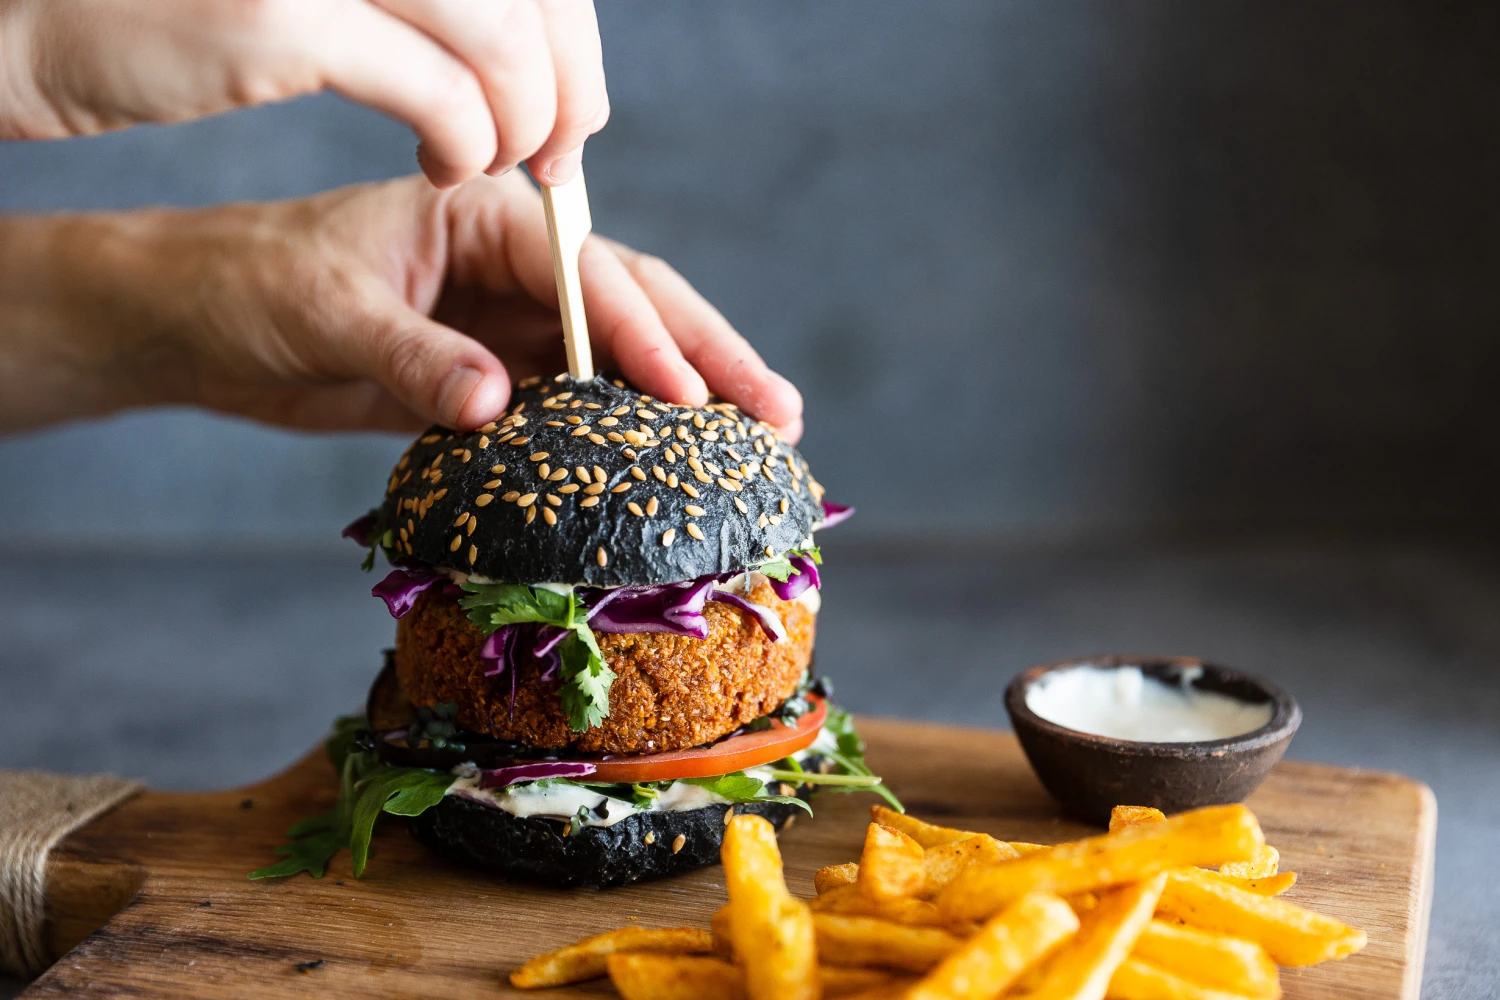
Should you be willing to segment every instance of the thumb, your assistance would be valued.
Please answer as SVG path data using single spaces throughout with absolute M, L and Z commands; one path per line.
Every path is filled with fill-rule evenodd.
M 499 418 L 509 400 L 512 382 L 501 361 L 483 344 L 420 313 L 392 296 L 368 304 L 365 315 L 356 319 L 357 328 L 348 345 L 347 365 L 380 384 L 422 419 L 458 430 L 472 430 Z

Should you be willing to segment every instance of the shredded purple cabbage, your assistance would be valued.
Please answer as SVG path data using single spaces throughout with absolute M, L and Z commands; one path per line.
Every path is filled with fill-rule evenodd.
M 787 635 L 777 615 L 770 609 L 751 601 L 742 595 L 715 587 L 712 596 L 712 600 L 732 605 L 752 615 L 773 642 L 781 642 Z
M 342 530 L 341 537 L 353 539 L 361 548 L 368 548 L 373 544 L 375 531 L 377 524 L 377 515 L 373 511 L 352 522 Z
M 810 588 L 820 589 L 820 579 L 817 564 L 811 557 L 796 554 L 788 560 L 794 571 L 786 581 L 770 580 L 770 585 L 780 599 L 784 601 L 794 600 Z
M 678 584 L 617 588 L 601 592 L 598 598 L 590 603 L 586 621 L 595 632 L 616 633 L 661 632 L 702 639 L 709 635 L 708 624 L 702 613 L 704 605 L 716 587 L 714 577 Z
M 503 788 L 518 782 L 560 777 L 579 777 L 594 773 L 597 769 L 594 764 L 582 762 L 569 762 L 555 761 L 523 764 L 482 771 L 478 783 L 481 789 Z
M 434 585 L 449 582 L 445 576 L 424 568 L 394 569 L 372 589 L 372 595 L 378 597 L 384 601 L 393 617 L 399 619 L 411 610 L 420 594 Z
M 834 526 L 852 517 L 856 511 L 854 507 L 823 501 L 821 504 L 824 514 L 823 520 L 814 526 L 816 530 L 823 530 Z

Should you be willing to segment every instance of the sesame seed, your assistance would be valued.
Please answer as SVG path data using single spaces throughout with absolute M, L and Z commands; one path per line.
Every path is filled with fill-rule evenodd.
M 490 471 L 494 474 L 500 474 L 505 472 L 507 467 L 503 464 L 495 464 Z
M 680 444 L 672 443 L 670 447 L 678 457 L 685 457 L 687 453 L 684 450 Z
M 610 492 L 615 493 L 621 493 L 629 490 L 633 484 L 627 481 L 624 481 L 613 487 Z
M 604 445 L 606 441 L 605 437 L 599 434 L 591 432 L 592 433 L 587 434 L 588 439 L 595 445 Z
M 488 435 L 484 433 L 479 439 L 478 446 L 481 450 L 486 449 L 490 446 L 490 439 Z
M 633 501 L 627 503 L 627 510 L 635 516 L 645 516 L 643 511 L 639 504 Z
M 612 380 L 612 384 L 616 387 L 621 389 L 625 388 L 625 384 L 622 380 L 618 379 Z
M 529 460 L 536 462 L 540 462 L 545 460 L 550 457 L 548 452 L 537 452 L 529 455 Z
M 684 425 L 679 425 L 676 429 L 676 436 L 681 440 L 690 440 L 691 436 Z
M 590 426 L 586 424 L 577 428 L 572 432 L 572 436 L 577 437 L 588 435 L 591 431 Z
M 779 515 L 771 515 L 769 518 L 770 522 L 773 526 L 780 525 L 782 521 L 782 517 L 778 514 Z
M 697 445 L 691 445 L 688 450 L 688 455 L 694 458 L 701 457 L 701 451 Z M 681 454 L 680 449 L 678 454 Z
M 695 428 L 701 429 L 705 428 L 706 424 L 704 417 L 700 414 L 693 414 L 692 422 Z
M 637 409 L 635 412 L 638 417 L 644 420 L 653 420 L 658 419 L 658 414 L 652 412 L 644 409 Z
M 702 432 L 701 436 L 703 440 L 712 442 L 718 440 L 719 436 L 718 431 L 706 430 Z
M 631 466 L 629 469 L 629 474 L 637 480 L 643 481 L 647 478 L 645 472 L 636 466 Z
M 742 456 L 733 448 L 727 448 L 726 450 L 727 454 L 737 462 L 743 462 L 744 460 Z
M 622 454 L 627 458 L 633 461 L 637 460 L 639 456 L 637 450 L 627 447 L 622 449 Z M 652 442 L 642 446 L 647 448 L 654 447 L 655 442 Z
M 724 825 L 727 826 L 735 815 L 735 811 L 733 805 L 725 811 L 723 818 Z
M 777 481 L 769 465 L 764 465 L 762 468 L 762 475 L 768 480 L 773 483 L 776 483 Z
M 434 434 L 424 436 L 420 439 L 420 443 L 425 445 L 434 443 L 441 439 L 441 435 Z
M 697 499 L 700 495 L 696 488 L 684 481 L 681 485 L 682 490 L 690 496 Z
M 784 496 L 779 502 L 779 509 L 782 514 L 786 514 L 789 509 L 789 500 Z
M 534 492 L 525 494 L 518 498 L 517 502 L 519 506 L 524 508 L 532 505 L 537 498 L 538 494 Z
M 665 482 L 666 478 L 666 475 L 663 469 L 659 466 L 653 466 L 652 473 L 659 481 Z
M 528 525 L 533 522 L 535 518 L 537 508 L 533 506 L 526 508 L 526 513 L 525 520 Z
M 723 471 L 730 478 L 738 481 L 744 478 L 741 472 L 738 469 L 730 468 Z
M 659 508 L 658 498 L 653 496 L 648 499 L 646 506 L 646 513 L 653 516 L 656 514 Z
M 451 551 L 457 551 L 463 543 L 463 537 L 462 533 L 454 535 L 449 547 Z
M 498 443 L 505 443 L 511 440 L 515 436 L 516 432 L 514 430 L 510 430 L 502 434 L 498 439 Z
M 766 555 L 770 558 L 775 558 L 776 554 L 774 547 L 768 544 L 765 549 Z
M 749 514 L 749 508 L 742 499 L 735 497 L 734 502 L 736 506 L 742 514 Z
M 600 419 L 598 422 L 599 426 L 610 427 L 616 426 L 619 422 L 617 418 L 613 416 L 607 416 Z
M 561 481 L 567 478 L 569 474 L 568 470 L 565 468 L 559 468 L 551 473 L 547 478 L 550 481 Z
M 562 421 L 548 420 L 550 421 L 545 421 L 545 426 L 560 428 L 566 426 Z
M 615 417 L 622 416 L 629 413 L 632 408 L 627 405 L 622 405 L 611 411 L 611 415 Z
M 665 547 L 672 545 L 676 536 L 676 530 L 670 528 L 665 531 L 661 537 L 661 544 Z
M 687 464 L 696 472 L 703 472 L 703 464 L 698 457 L 692 456 L 687 459 Z
M 615 431 L 610 431 L 604 436 L 609 440 L 616 443 L 624 443 L 626 439 L 623 435 Z
M 674 463 L 678 460 L 678 456 L 671 448 L 667 448 L 662 452 L 668 463 Z
M 518 437 L 508 442 L 513 446 L 522 446 L 530 442 L 530 437 Z
M 604 470 L 596 464 L 592 469 L 596 482 L 603 483 L 608 479 L 608 476 Z
M 684 509 L 687 514 L 695 517 L 704 516 L 706 513 L 705 509 L 699 506 L 691 504 L 687 504 Z
M 515 502 L 521 494 L 517 491 L 510 491 L 503 495 L 502 499 L 507 502 Z
M 763 512 L 759 518 L 758 524 L 760 528 L 763 529 L 767 527 L 769 520 L 767 516 Z
M 732 480 L 720 477 L 717 481 L 718 485 L 727 490 L 733 491 L 737 491 L 741 489 L 740 484 Z
M 549 525 L 555 526 L 557 522 L 557 518 L 551 508 L 543 508 L 542 512 L 545 522 Z
M 466 535 L 472 535 L 477 527 L 477 517 L 471 519 L 468 523 L 466 530 Z
M 699 471 L 694 473 L 694 478 L 700 482 L 706 484 L 711 482 L 714 480 L 705 472 Z
M 603 567 L 607 565 L 608 561 L 608 555 L 605 549 L 601 546 L 596 549 L 596 561 L 599 566 Z
M 602 408 L 600 404 L 593 402 L 585 402 L 584 405 L 585 408 L 590 409 L 597 410 Z
M 554 506 L 560 506 L 562 502 L 561 497 L 555 494 L 549 493 L 545 497 L 546 502 Z
M 592 482 L 591 474 L 586 467 L 580 465 L 580 466 L 575 467 L 575 472 L 579 479 L 586 483 Z
M 545 479 L 550 475 L 551 469 L 549 464 L 544 462 L 538 468 L 538 474 L 540 478 Z
M 605 489 L 605 485 L 601 482 L 595 482 L 585 487 L 584 492 L 589 495 L 596 495 L 602 493 Z
M 462 463 L 468 463 L 472 457 L 472 453 L 470 449 L 463 449 L 462 456 Z
M 648 439 L 644 433 L 634 430 L 628 430 L 623 433 L 624 440 L 637 446 L 644 445 Z
M 667 485 L 671 488 L 675 489 L 678 485 L 678 478 L 675 472 L 669 474 L 667 480 Z
M 670 412 L 671 406 L 662 402 L 653 402 L 652 406 L 662 412 L 665 413 Z
M 565 495 L 577 492 L 581 487 L 575 483 L 569 483 L 557 488 L 557 492 Z
M 493 494 L 485 493 L 477 496 L 474 501 L 475 505 L 480 507 L 487 506 L 494 499 Z
M 695 522 L 687 522 L 686 527 L 687 533 L 695 539 L 701 541 L 705 540 L 705 535 Z
M 599 503 L 600 498 L 597 496 L 588 496 L 581 500 L 579 505 L 586 508 L 591 507 Z
M 475 563 L 477 559 L 478 550 L 476 545 L 470 544 L 468 551 L 468 561 L 471 565 Z
M 716 476 L 724 474 L 722 468 L 711 462 L 706 462 L 703 467 Z
M 454 523 L 455 528 L 461 526 L 470 518 L 469 512 L 464 512 L 458 517 Z
M 577 425 L 582 423 L 582 418 L 576 415 L 570 415 L 566 417 L 567 423 Z
M 582 400 L 576 400 L 568 403 L 568 408 L 572 409 L 578 407 L 582 405 Z
M 429 481 L 435 485 L 441 481 L 443 474 L 438 471 L 434 471 L 429 477 Z
M 675 854 L 680 852 L 685 844 L 685 835 L 679 833 L 674 839 L 672 843 L 672 853 Z
M 570 391 L 558 394 L 554 398 L 559 401 L 570 400 L 574 394 Z

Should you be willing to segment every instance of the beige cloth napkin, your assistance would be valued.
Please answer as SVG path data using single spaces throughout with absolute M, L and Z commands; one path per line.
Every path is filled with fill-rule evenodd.
M 50 964 L 45 945 L 45 870 L 48 853 L 69 834 L 141 789 L 141 784 L 106 776 L 77 777 L 40 772 L 0 772 L 0 968 L 23 978 L 35 977 Z

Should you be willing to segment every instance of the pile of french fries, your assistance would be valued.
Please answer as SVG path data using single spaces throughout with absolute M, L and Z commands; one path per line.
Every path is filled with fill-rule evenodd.
M 556 986 L 607 976 L 624 1000 L 898 1000 L 992 1000 L 1006 996 L 1039 1000 L 1275 1000 L 1281 993 L 1277 966 L 1304 966 L 1349 955 L 1365 946 L 1365 932 L 1278 898 L 1297 881 L 1294 873 L 1277 873 L 1279 857 L 1247 807 L 1208 807 L 1168 818 L 1155 808 L 1116 806 L 1107 834 L 1052 846 L 1002 841 L 985 834 L 945 828 L 875 805 L 859 862 L 821 868 L 815 875 L 816 899 L 801 901 L 787 891 L 774 830 L 759 816 L 734 817 L 721 847 L 729 902 L 714 915 L 710 930 L 622 928 L 539 957 L 511 973 L 511 983 L 520 989 Z

